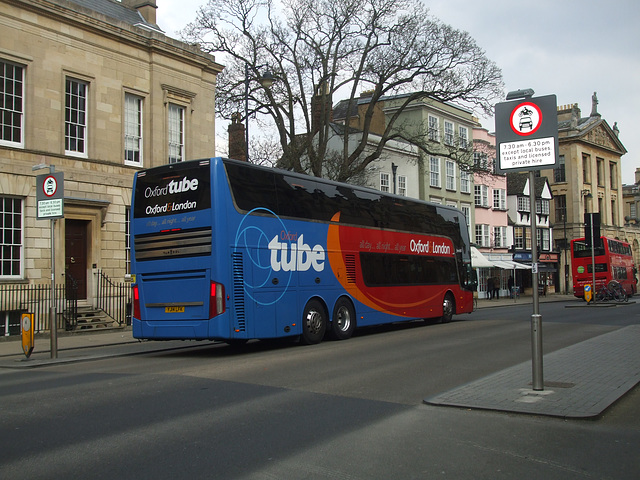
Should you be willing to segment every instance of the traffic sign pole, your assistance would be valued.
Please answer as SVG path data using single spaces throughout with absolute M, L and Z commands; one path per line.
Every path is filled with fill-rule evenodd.
M 533 390 L 544 390 L 542 342 L 542 318 L 539 312 L 539 281 L 536 221 L 535 170 L 554 168 L 556 164 L 558 145 L 557 103 L 555 94 L 541 97 L 533 97 L 534 92 L 530 89 L 511 92 L 507 95 L 507 102 L 496 103 L 495 112 L 497 155 L 496 171 L 501 174 L 529 171 L 529 184 L 532 257 L 533 311 L 531 318 L 532 378 Z
M 49 168 L 49 174 L 37 175 L 36 183 L 37 219 L 49 219 L 51 232 L 51 276 L 50 309 L 49 311 L 50 323 L 51 358 L 57 358 L 58 353 L 57 342 L 57 324 L 55 298 L 55 226 L 56 218 L 64 218 L 64 176 L 63 172 L 55 172 L 55 165 L 40 164 L 32 167 L 35 170 L 47 167 Z
M 543 373 L 542 331 L 542 318 L 539 312 L 539 284 L 538 261 L 536 218 L 535 207 L 536 203 L 535 192 L 535 173 L 532 169 L 529 173 L 529 188 L 531 211 L 531 220 L 532 258 L 533 312 L 531 318 L 532 364 L 532 383 L 534 392 L 544 390 Z

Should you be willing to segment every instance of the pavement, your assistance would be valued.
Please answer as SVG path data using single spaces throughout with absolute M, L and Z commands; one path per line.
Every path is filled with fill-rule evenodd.
M 423 400 L 430 405 L 479 409 L 568 418 L 588 418 L 597 417 L 640 382 L 640 325 L 631 325 L 548 354 L 543 355 L 543 369 L 544 387 L 541 391 L 532 389 L 532 362 L 528 361 Z M 20 337 L 0 337 L 0 369 L 27 369 L 127 355 L 133 355 L 176 348 L 190 348 L 203 343 L 138 341 L 132 337 L 131 328 L 112 330 L 98 329 L 86 332 L 59 332 L 56 358 L 52 358 L 49 335 L 37 335 L 34 352 L 28 358 L 23 354 Z M 532 304 L 532 297 L 523 296 L 516 298 L 478 299 L 478 309 Z M 587 305 L 569 295 L 551 295 L 539 297 L 541 303 L 563 301 L 568 302 L 567 307 L 579 308 Z M 618 305 L 602 304 L 601 307 L 624 308 L 631 303 Z M 130 349 L 120 348 L 126 344 L 132 344 Z

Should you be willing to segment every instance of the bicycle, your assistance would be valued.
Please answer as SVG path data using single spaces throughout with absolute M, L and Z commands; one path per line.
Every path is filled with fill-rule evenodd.
M 596 301 L 600 302 L 609 301 L 615 301 L 620 303 L 628 301 L 628 296 L 626 292 L 620 283 L 612 279 L 607 285 L 603 285 L 601 289 L 596 296 Z

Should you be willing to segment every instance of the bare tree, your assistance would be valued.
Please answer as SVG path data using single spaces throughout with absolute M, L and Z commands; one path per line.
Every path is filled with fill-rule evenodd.
M 250 105 L 249 114 L 266 113 L 274 122 L 282 152 L 279 165 L 293 170 L 345 181 L 362 175 L 370 163 L 377 159 L 389 140 L 402 140 L 415 144 L 424 152 L 437 153 L 427 136 L 401 128 L 398 119 L 405 108 L 413 102 L 428 98 L 490 112 L 493 104 L 502 94 L 501 72 L 485 55 L 468 33 L 459 31 L 430 16 L 420 0 L 286 0 L 277 4 L 269 0 L 211 0 L 198 11 L 196 19 L 182 32 L 186 40 L 199 44 L 203 50 L 221 56 L 226 68 L 218 78 L 217 103 L 219 114 L 226 118 Z M 347 148 L 349 129 L 345 130 L 343 151 L 339 162 L 328 151 L 332 104 L 335 98 L 347 98 L 354 102 L 364 90 L 370 91 L 371 99 L 359 122 L 360 140 L 355 148 Z M 404 102 L 387 121 L 376 149 L 366 149 L 377 103 L 386 96 L 407 93 Z M 267 71 L 275 78 L 271 86 L 263 86 L 260 82 Z M 332 164 L 330 170 L 325 163 L 330 157 Z

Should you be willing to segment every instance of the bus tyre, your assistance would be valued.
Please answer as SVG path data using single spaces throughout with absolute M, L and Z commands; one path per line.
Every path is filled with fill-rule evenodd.
M 313 299 L 306 303 L 303 315 L 302 324 L 302 333 L 301 342 L 307 345 L 317 344 L 321 342 L 325 334 L 327 326 L 327 315 L 324 306 L 317 300 Z
M 356 327 L 355 310 L 350 300 L 345 298 L 340 298 L 335 305 L 332 318 L 331 331 L 333 337 L 338 340 L 345 340 L 351 337 Z
M 451 293 L 447 293 L 444 298 L 443 303 L 443 314 L 441 318 L 441 323 L 448 323 L 452 320 L 453 314 L 455 310 L 455 301 Z

